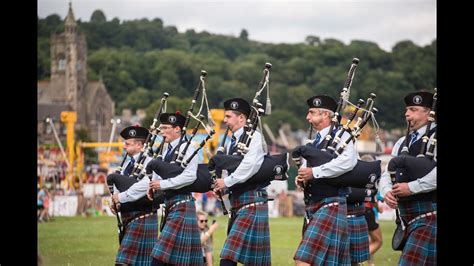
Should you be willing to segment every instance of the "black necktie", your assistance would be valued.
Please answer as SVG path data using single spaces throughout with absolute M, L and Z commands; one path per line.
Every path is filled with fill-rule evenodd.
M 168 147 L 168 149 L 164 159 L 166 162 L 170 162 L 172 158 L 171 159 L 172 155 L 172 149 L 173 151 L 172 147 L 173 148 L 171 144 L 169 144 Z
M 231 143 L 229 148 L 229 152 L 228 154 L 232 155 L 236 150 L 236 138 L 233 134 L 231 138 Z
M 135 161 L 133 157 L 132 157 L 128 165 L 127 166 L 124 171 L 124 175 L 130 175 L 133 169 Z

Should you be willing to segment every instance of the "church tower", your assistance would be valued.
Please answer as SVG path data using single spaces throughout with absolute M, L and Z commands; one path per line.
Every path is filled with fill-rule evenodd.
M 84 98 L 84 91 L 87 81 L 87 48 L 84 34 L 79 34 L 77 30 L 77 25 L 71 3 L 70 1 L 68 13 L 65 20 L 65 31 L 60 34 L 53 34 L 51 38 L 51 83 L 52 87 L 57 89 L 54 97 L 58 97 L 56 102 L 70 105 L 72 110 L 77 112 L 78 116 L 78 124 L 84 124 L 86 121 L 86 117 L 80 114 L 85 114 L 84 105 L 80 100 Z
M 102 80 L 87 80 L 87 47 L 85 34 L 79 31 L 75 18 L 71 3 L 69 3 L 69 7 L 67 15 L 64 22 L 64 32 L 51 34 L 50 43 L 51 65 L 51 76 L 49 81 L 43 80 L 38 82 L 38 124 L 42 124 L 46 117 L 53 117 L 58 121 L 61 111 L 75 111 L 77 115 L 77 120 L 75 125 L 75 129 L 83 129 L 87 131 L 91 139 L 95 141 L 104 141 L 111 133 L 112 126 L 111 121 L 115 114 L 115 104 L 108 92 Z

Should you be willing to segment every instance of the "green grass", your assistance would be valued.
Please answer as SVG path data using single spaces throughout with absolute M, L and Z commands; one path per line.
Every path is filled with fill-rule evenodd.
M 52 222 L 38 224 L 38 252 L 43 257 L 44 265 L 113 265 L 118 246 L 117 226 L 115 217 L 77 217 L 55 217 Z M 294 265 L 293 256 L 301 239 L 302 216 L 293 218 L 270 218 L 271 247 L 272 251 L 272 265 Z M 384 242 L 380 250 L 375 254 L 375 265 L 395 265 L 401 253 L 391 250 L 391 239 L 395 226 L 395 222 L 381 221 L 380 224 L 382 229 Z M 214 236 L 214 265 L 218 265 L 219 253 L 224 243 L 228 218 L 223 216 L 217 218 L 219 227 Z

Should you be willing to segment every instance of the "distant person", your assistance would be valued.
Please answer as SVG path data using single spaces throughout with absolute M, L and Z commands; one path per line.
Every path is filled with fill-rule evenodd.
M 46 187 L 42 186 L 44 187 L 39 187 L 37 198 L 37 218 L 38 222 L 43 222 L 42 218 L 42 214 L 44 209 L 44 200 L 46 196 L 46 193 L 44 189 Z
M 43 199 L 43 208 L 41 211 L 39 219 L 41 221 L 46 222 L 50 220 L 49 212 L 49 208 L 51 195 L 48 189 L 44 185 L 43 190 L 44 194 Z
M 365 213 L 364 213 L 368 228 L 369 240 L 369 247 L 370 257 L 368 261 L 368 265 L 371 266 L 375 265 L 374 262 L 374 258 L 375 252 L 381 248 L 383 242 L 381 229 L 379 225 L 378 218 L 378 213 L 382 213 L 384 211 L 379 207 L 377 197 L 375 197 L 376 201 L 375 203 L 369 202 L 365 202 L 364 205 L 365 209 Z M 374 156 L 368 154 L 364 154 L 360 159 L 364 161 L 373 161 L 375 160 Z M 379 195 L 379 193 L 376 194 Z
M 219 224 L 214 220 L 210 227 L 208 225 L 208 213 L 201 211 L 197 211 L 198 224 L 201 234 L 201 240 L 203 256 L 204 263 L 208 266 L 213 266 L 213 253 L 212 255 L 213 247 L 213 239 L 212 235 L 217 228 Z

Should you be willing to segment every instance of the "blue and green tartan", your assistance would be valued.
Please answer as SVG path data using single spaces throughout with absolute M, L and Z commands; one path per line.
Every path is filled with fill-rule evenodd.
M 352 203 L 347 203 L 347 211 L 348 215 L 357 215 L 354 217 L 348 217 L 349 236 L 350 248 L 350 252 L 351 262 L 361 262 L 366 261 L 370 258 L 368 226 L 365 217 L 365 207 L 363 203 L 356 204 Z
M 156 259 L 162 262 L 175 265 L 203 265 L 202 248 L 200 238 L 200 233 L 197 220 L 195 204 L 195 200 L 193 199 L 187 202 L 178 204 L 171 208 L 166 220 L 164 227 L 153 249 L 151 256 Z M 169 208 L 179 201 L 187 199 L 191 194 L 187 193 L 173 196 L 170 200 L 165 200 L 166 207 Z
M 415 221 L 407 227 L 408 235 L 407 241 L 403 250 L 399 261 L 399 265 L 436 265 L 436 255 L 437 251 L 436 246 L 436 236 L 437 224 L 436 215 L 419 219 Z M 413 202 L 398 202 L 401 217 L 407 222 L 422 214 L 437 210 L 436 209 L 436 204 L 428 201 L 417 201 Z
M 155 214 L 150 216 L 130 222 L 126 227 L 124 236 L 123 238 L 116 257 L 116 264 L 142 265 L 150 265 L 152 260 L 151 253 L 158 236 L 158 224 L 157 215 Z M 126 223 L 139 215 L 146 214 L 146 212 L 139 211 L 122 213 L 122 220 Z
M 230 197 L 232 209 L 236 211 L 236 216 L 220 254 L 220 259 L 226 259 L 246 265 L 271 265 L 271 255 L 270 242 L 269 223 L 267 193 L 265 189 L 260 189 L 256 190 L 251 190 L 243 193 L 237 198 Z M 254 206 L 237 210 L 237 209 L 247 204 L 256 202 L 264 202 L 266 203 Z
M 306 212 L 311 219 L 304 233 L 302 241 L 301 241 L 294 257 L 294 259 L 314 265 L 350 265 L 349 246 L 349 238 L 347 218 L 347 208 L 345 196 L 338 196 L 336 197 L 329 197 L 315 203 L 312 203 L 306 206 Z M 339 205 L 322 208 L 324 205 L 339 201 Z

